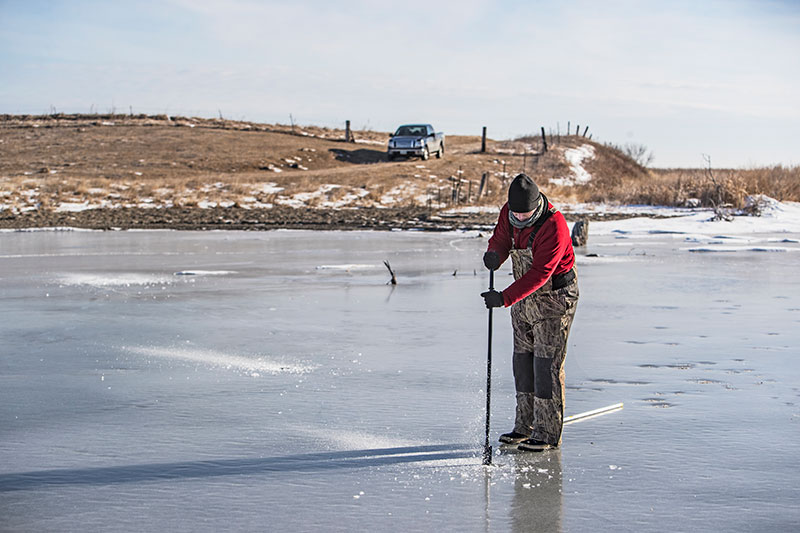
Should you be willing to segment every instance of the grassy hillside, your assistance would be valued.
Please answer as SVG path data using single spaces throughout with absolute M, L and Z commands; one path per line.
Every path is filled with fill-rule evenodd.
M 800 200 L 800 172 L 797 167 L 746 170 L 648 170 L 616 149 L 576 135 L 550 139 L 545 153 L 540 136 L 506 141 L 488 140 L 486 153 L 481 153 L 479 136 L 447 136 L 444 159 L 387 161 L 385 154 L 388 132 L 353 131 L 355 142 L 344 142 L 345 131 L 307 126 L 267 125 L 246 122 L 165 116 L 88 115 L 12 116 L 0 116 L 0 210 L 14 215 L 34 211 L 76 211 L 88 208 L 219 207 L 266 208 L 278 207 L 345 208 L 424 208 L 435 210 L 457 206 L 498 206 L 503 203 L 508 180 L 522 170 L 531 175 L 555 202 L 610 202 L 681 206 L 690 198 L 699 198 L 705 206 L 722 201 L 740 206 L 746 194 L 763 193 L 782 200 Z

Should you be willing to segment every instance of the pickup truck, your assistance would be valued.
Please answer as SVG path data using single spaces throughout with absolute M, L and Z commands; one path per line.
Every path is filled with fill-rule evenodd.
M 438 158 L 443 157 L 445 151 L 444 134 L 440 132 L 435 132 L 433 127 L 429 124 L 410 124 L 400 126 L 390 138 L 387 150 L 387 158 L 391 161 L 397 156 L 420 156 L 423 160 L 427 160 L 433 152 Z

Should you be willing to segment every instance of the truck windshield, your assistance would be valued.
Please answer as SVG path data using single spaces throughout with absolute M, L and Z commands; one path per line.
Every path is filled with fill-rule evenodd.
M 425 136 L 427 133 L 425 126 L 400 126 L 395 133 L 395 136 Z

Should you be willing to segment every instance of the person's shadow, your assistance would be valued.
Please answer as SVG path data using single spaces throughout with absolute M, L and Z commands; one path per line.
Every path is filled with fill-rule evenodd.
M 56 486 L 91 485 L 106 485 L 154 481 L 207 478 L 242 475 L 270 475 L 271 473 L 313 471 L 380 466 L 405 463 L 478 457 L 479 451 L 473 446 L 462 444 L 442 444 L 421 446 L 324 452 L 261 458 L 247 458 L 130 465 L 65 469 L 56 469 L 0 474 L 0 493 L 34 489 Z

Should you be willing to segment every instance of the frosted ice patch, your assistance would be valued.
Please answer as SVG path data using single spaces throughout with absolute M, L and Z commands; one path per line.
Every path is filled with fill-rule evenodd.
M 306 364 L 268 359 L 262 356 L 246 356 L 201 349 L 162 347 L 125 347 L 126 352 L 149 357 L 196 363 L 215 368 L 242 371 L 256 377 L 265 374 L 275 375 L 284 373 L 293 374 L 303 374 L 313 371 L 316 367 Z
M 378 265 L 366 264 L 342 264 L 340 265 L 320 265 L 315 268 L 318 270 L 329 270 L 340 271 L 361 270 L 365 270 L 378 268 Z
M 219 271 L 209 270 L 185 270 L 183 271 L 179 271 L 174 273 L 175 276 L 221 276 L 237 274 L 237 272 L 235 271 L 217 270 Z
M 107 274 L 93 273 L 73 273 L 63 275 L 56 280 L 59 284 L 67 286 L 117 287 L 159 285 L 168 284 L 175 281 L 169 277 L 162 275 L 130 273 L 111 273 Z

